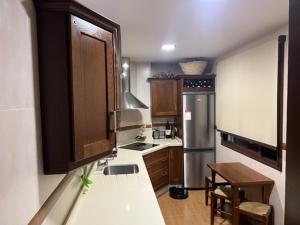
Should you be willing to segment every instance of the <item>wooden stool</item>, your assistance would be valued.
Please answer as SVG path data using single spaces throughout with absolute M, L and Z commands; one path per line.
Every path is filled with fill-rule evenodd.
M 211 225 L 214 225 L 214 216 L 216 212 L 219 212 L 226 215 L 232 216 L 232 214 L 227 212 L 225 212 L 225 208 L 224 208 L 226 200 L 230 201 L 231 204 L 232 202 L 231 188 L 229 187 L 218 187 L 220 188 L 216 188 L 212 193 L 211 191 Z M 218 208 L 217 200 L 219 199 L 220 201 L 220 208 Z
M 212 184 L 212 177 L 205 177 L 205 204 L 208 205 L 208 201 L 210 188 L 209 185 Z M 217 187 L 220 186 L 224 185 L 228 185 L 228 182 L 224 179 L 218 175 L 216 175 L 215 180 L 215 184 Z
M 239 223 L 240 216 L 241 214 L 246 216 L 257 221 L 261 222 L 262 225 L 273 225 L 273 210 L 272 206 L 263 203 L 257 202 L 243 202 L 235 209 L 236 211 L 237 220 Z

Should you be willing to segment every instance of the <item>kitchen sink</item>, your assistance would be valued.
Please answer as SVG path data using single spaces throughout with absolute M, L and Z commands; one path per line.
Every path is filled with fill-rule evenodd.
M 123 165 L 118 165 L 106 166 L 103 171 L 103 174 L 106 175 L 112 175 L 129 174 L 135 174 L 139 172 L 139 168 L 138 165 L 134 164 L 125 164 Z

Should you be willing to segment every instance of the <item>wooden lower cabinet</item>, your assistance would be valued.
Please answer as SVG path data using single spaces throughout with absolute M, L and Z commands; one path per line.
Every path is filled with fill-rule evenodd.
M 167 147 L 169 148 L 162 149 L 144 156 L 144 160 L 151 182 L 155 191 L 169 184 L 183 184 L 183 154 L 182 147 Z
M 147 170 L 149 174 L 151 182 L 155 191 L 163 187 L 164 186 L 168 185 L 169 181 L 169 149 L 167 148 L 165 149 L 159 150 L 157 151 L 144 156 L 144 160 L 146 165 Z
M 179 184 L 183 184 L 183 148 L 181 147 L 169 147 L 169 183 L 175 185 Z

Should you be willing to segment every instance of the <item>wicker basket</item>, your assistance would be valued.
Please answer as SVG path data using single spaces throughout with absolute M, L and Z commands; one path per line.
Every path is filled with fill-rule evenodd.
M 193 62 L 179 63 L 179 64 L 182 70 L 185 75 L 197 75 L 202 74 L 205 69 L 207 65 L 207 61 L 191 61 Z

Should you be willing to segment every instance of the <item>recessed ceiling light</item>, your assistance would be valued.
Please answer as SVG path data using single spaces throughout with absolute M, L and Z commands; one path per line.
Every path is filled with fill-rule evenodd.
M 175 44 L 165 44 L 161 46 L 161 49 L 164 51 L 171 51 L 175 50 Z

